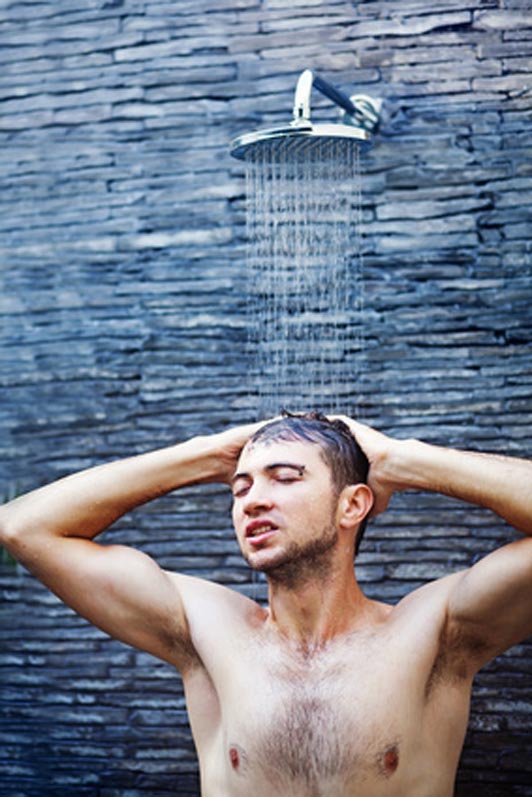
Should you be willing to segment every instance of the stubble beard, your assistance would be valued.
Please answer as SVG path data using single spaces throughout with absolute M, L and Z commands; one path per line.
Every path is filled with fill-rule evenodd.
M 302 585 L 310 580 L 326 580 L 332 568 L 332 552 L 338 541 L 338 530 L 333 523 L 317 538 L 304 543 L 293 542 L 276 556 L 262 564 L 253 562 L 253 557 L 244 556 L 247 562 L 255 571 L 263 572 L 271 583 L 290 588 Z

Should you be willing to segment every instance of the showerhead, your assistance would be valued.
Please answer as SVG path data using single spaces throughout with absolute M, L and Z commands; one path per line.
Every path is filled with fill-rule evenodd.
M 341 124 L 327 123 L 314 124 L 309 122 L 298 124 L 293 124 L 266 129 L 244 134 L 233 141 L 231 147 L 231 155 L 241 160 L 255 160 L 258 154 L 263 150 L 282 150 L 291 151 L 293 155 L 302 154 L 318 140 L 323 143 L 326 139 L 331 141 L 343 140 L 350 140 L 359 144 L 367 144 L 371 137 L 365 130 Z
M 309 70 L 305 70 L 299 78 L 295 95 L 293 121 L 289 124 L 242 135 L 233 141 L 231 147 L 231 156 L 245 161 L 257 159 L 262 151 L 288 151 L 295 157 L 308 151 L 317 141 L 324 142 L 349 141 L 360 146 L 367 145 L 371 138 L 370 134 L 378 125 L 381 101 L 362 95 L 349 97 Z M 310 93 L 313 86 L 343 109 L 341 123 L 312 123 L 310 119 Z

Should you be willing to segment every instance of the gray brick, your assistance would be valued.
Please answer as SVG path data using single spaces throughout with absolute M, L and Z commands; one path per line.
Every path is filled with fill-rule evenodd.
M 474 13 L 474 26 L 479 29 L 507 31 L 514 29 L 532 28 L 532 15 L 529 11 L 517 11 L 512 9 L 502 10 L 479 11 Z
M 366 348 L 357 385 L 367 420 L 400 437 L 418 436 L 441 443 L 529 456 L 532 449 L 530 208 L 532 192 L 527 79 L 532 32 L 528 0 L 457 2 L 345 2 L 214 0 L 37 3 L 30 0 L 4 8 L 0 52 L 0 386 L 0 500 L 70 471 L 255 417 L 254 400 L 248 374 L 243 168 L 228 156 L 228 141 L 242 131 L 289 121 L 296 79 L 304 64 L 343 88 L 384 98 L 383 119 L 373 147 L 363 155 L 362 205 L 364 222 Z M 1 647 L 3 784 L 6 797 L 170 796 L 197 797 L 199 786 L 181 684 L 173 668 L 111 640 L 66 609 L 20 568 L 1 564 Z M 485 513 L 427 496 L 399 496 L 394 507 L 371 525 L 357 570 L 368 595 L 393 602 L 430 579 L 465 566 L 512 535 Z M 480 674 L 474 693 L 471 726 L 458 774 L 457 797 L 532 793 L 528 763 L 530 743 L 530 642 L 510 650 Z M 212 487 L 154 503 L 116 525 L 104 538 L 142 548 L 166 566 L 219 581 L 259 600 L 266 599 L 265 583 L 253 583 L 233 541 L 227 491 Z M 313 92 L 312 107 L 337 118 L 328 100 Z

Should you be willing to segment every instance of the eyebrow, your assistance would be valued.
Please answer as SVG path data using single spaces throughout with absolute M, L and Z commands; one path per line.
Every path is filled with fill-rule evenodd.
M 300 477 L 302 476 L 306 469 L 305 465 L 288 462 L 275 462 L 264 467 L 264 471 L 269 472 L 282 468 L 286 468 L 297 471 Z M 233 484 L 240 479 L 247 479 L 251 478 L 249 473 L 243 472 L 238 472 L 232 477 L 231 482 Z

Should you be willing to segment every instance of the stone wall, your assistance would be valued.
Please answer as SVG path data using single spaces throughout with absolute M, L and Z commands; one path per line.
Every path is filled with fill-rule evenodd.
M 532 313 L 530 234 L 532 172 L 530 147 L 532 16 L 528 0 L 318 2 L 271 0 L 84 0 L 3 2 L 0 23 L 0 340 L 0 500 L 87 466 L 253 418 L 253 390 L 247 379 L 243 169 L 229 156 L 228 141 L 238 133 L 289 120 L 297 75 L 308 66 L 349 93 L 362 92 L 384 99 L 382 124 L 374 146 L 364 157 L 363 191 L 366 355 L 353 400 L 368 421 L 396 436 L 523 456 L 531 455 Z M 109 639 L 76 616 L 20 569 L 6 561 L 2 566 L 0 781 L 4 797 L 129 797 L 198 794 L 196 766 L 179 678 L 168 666 Z M 402 495 L 370 529 L 360 559 L 359 576 L 369 594 L 392 602 L 427 580 L 461 568 L 515 535 L 489 514 L 431 495 Z M 532 795 L 531 645 L 523 642 L 486 668 L 476 680 L 470 728 L 458 776 L 458 796 Z M 166 497 L 124 519 L 105 537 L 147 550 L 165 567 L 213 578 L 261 598 L 264 585 L 251 583 L 233 542 L 225 490 L 214 487 Z M 326 98 L 312 95 L 317 115 L 335 114 Z

